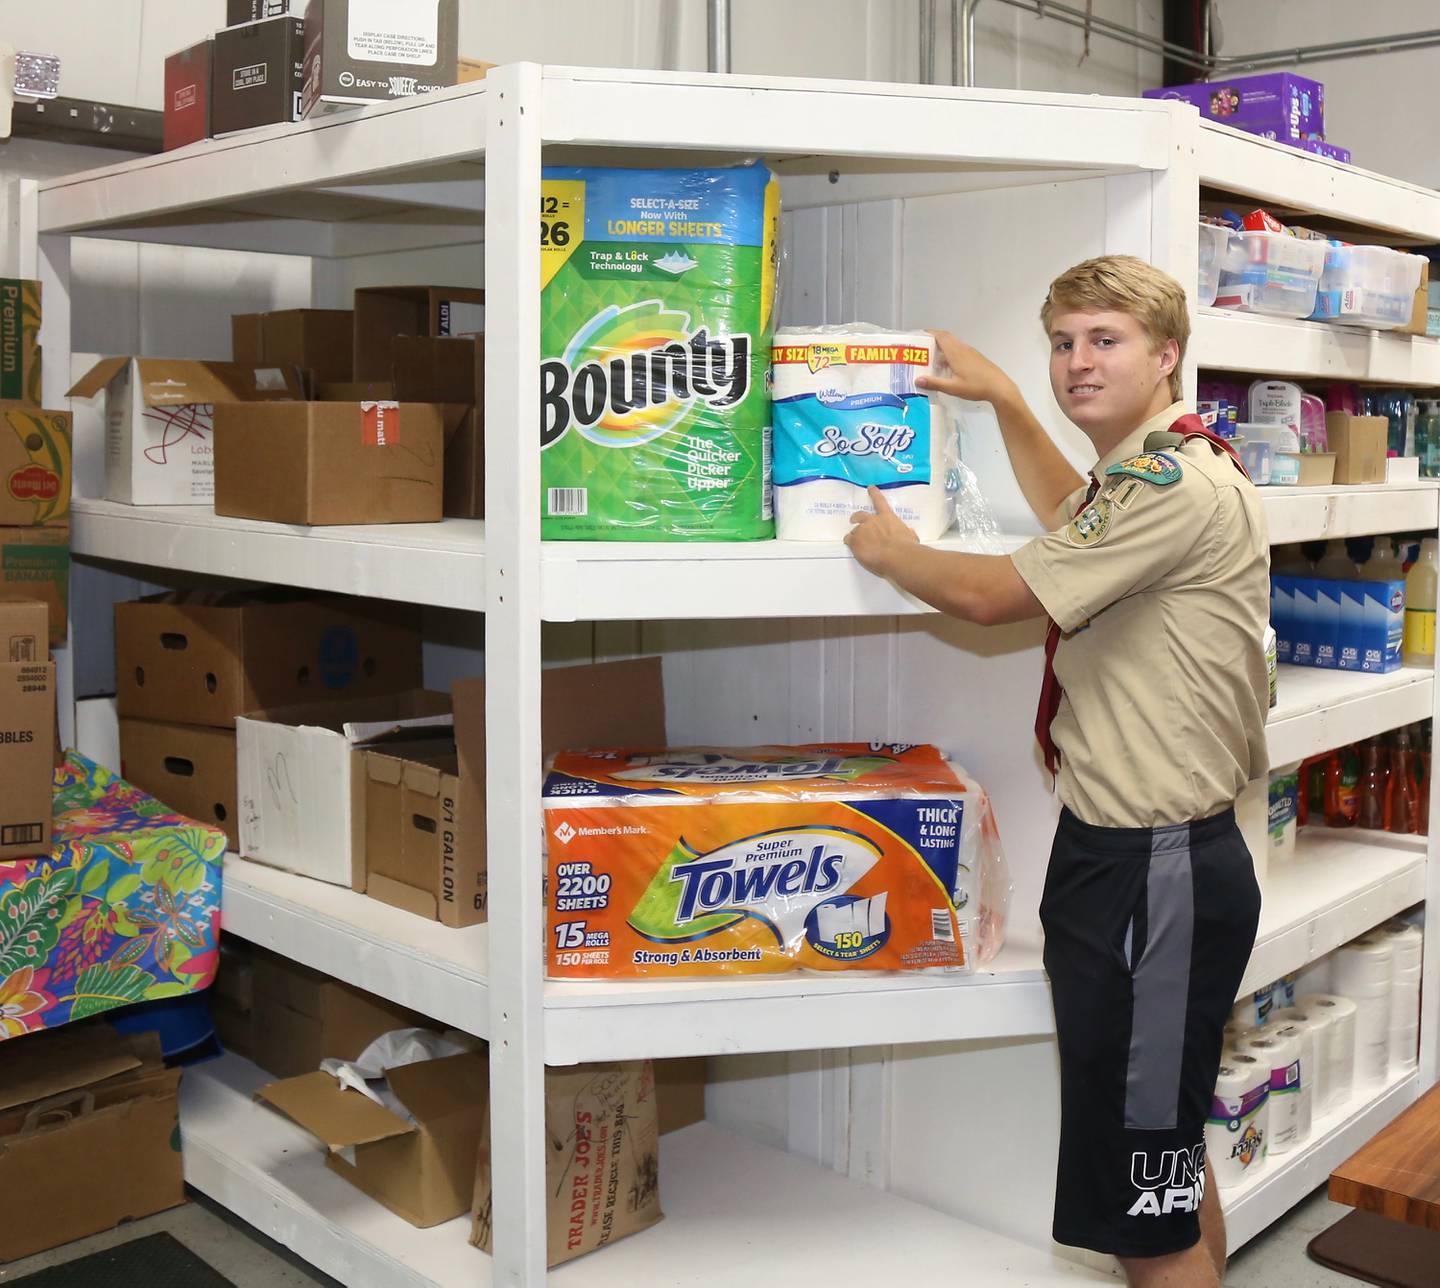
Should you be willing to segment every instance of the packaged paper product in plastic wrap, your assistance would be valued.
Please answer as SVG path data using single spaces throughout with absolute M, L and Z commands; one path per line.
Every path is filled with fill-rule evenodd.
M 548 973 L 553 979 L 644 978 L 813 971 L 970 971 L 994 956 L 1001 944 L 1010 886 L 994 818 L 984 789 L 932 746 L 855 743 L 788 747 L 615 750 L 559 753 L 545 783 Z
M 779 185 L 765 165 L 696 169 L 545 168 L 542 183 L 542 281 L 541 369 L 542 535 L 548 539 L 685 541 L 763 539 L 774 535 L 770 486 L 770 397 L 767 384 L 777 280 Z

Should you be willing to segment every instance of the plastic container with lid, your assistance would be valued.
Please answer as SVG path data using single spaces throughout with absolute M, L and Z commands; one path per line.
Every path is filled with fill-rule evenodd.
M 1314 320 L 1379 329 L 1391 329 L 1405 325 L 1411 320 L 1415 294 L 1419 286 L 1424 257 L 1379 246 L 1345 246 L 1331 243 L 1327 252 L 1314 310 L 1311 316 Z
M 1284 233 L 1245 231 L 1232 233 L 1222 267 L 1215 305 L 1225 309 L 1301 319 L 1314 313 L 1328 242 L 1300 238 Z
M 1201 222 L 1199 226 L 1199 268 L 1196 300 L 1198 307 L 1207 307 L 1214 304 L 1218 290 L 1222 266 L 1225 260 L 1233 230 L 1228 227 Z

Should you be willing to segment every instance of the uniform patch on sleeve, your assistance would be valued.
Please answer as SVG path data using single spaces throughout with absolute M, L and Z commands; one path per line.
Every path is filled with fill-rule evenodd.
M 1144 485 L 1135 477 L 1122 477 L 1119 481 L 1109 486 L 1105 494 L 1115 508 L 1123 511 L 1128 509 L 1135 496 L 1144 490 Z
M 1106 472 L 1107 476 L 1122 475 L 1134 477 L 1161 486 L 1172 484 L 1182 477 L 1181 465 L 1171 456 L 1164 452 L 1146 452 L 1110 466 Z
M 1112 508 L 1108 498 L 1099 495 L 1074 517 L 1065 530 L 1066 541 L 1074 547 L 1092 547 L 1102 541 L 1111 526 Z

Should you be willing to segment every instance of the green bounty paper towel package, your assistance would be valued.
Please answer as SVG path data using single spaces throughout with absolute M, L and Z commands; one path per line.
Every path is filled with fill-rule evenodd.
M 542 185 L 542 534 L 545 539 L 686 541 L 766 539 L 774 536 L 770 468 L 770 399 L 767 383 L 776 288 L 779 183 L 761 163 L 698 170 L 546 167 Z

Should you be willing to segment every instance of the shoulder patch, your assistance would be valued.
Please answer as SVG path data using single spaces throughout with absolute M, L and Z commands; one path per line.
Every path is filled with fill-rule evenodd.
M 1112 509 L 1109 499 L 1103 496 L 1098 496 L 1076 515 L 1065 530 L 1066 542 L 1077 547 L 1087 547 L 1095 545 L 1102 541 L 1111 526 Z
M 1159 486 L 1171 485 L 1182 477 L 1182 468 L 1172 455 L 1159 451 L 1143 453 L 1112 465 L 1106 471 L 1107 476 L 1118 475 L 1131 476 Z

